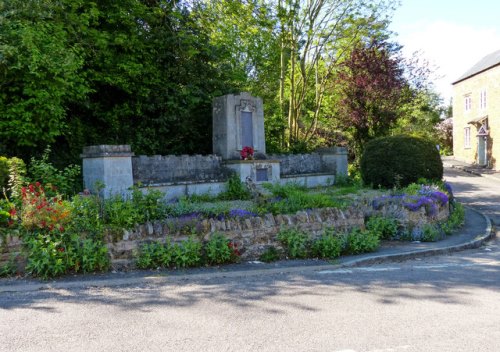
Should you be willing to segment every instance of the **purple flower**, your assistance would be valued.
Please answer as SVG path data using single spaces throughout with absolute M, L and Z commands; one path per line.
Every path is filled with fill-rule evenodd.
M 441 205 L 442 206 L 446 205 L 448 202 L 448 196 L 445 194 L 441 192 L 437 191 L 430 193 L 430 197 L 431 197 L 439 202 Z
M 229 211 L 228 216 L 231 217 L 244 217 L 242 218 L 249 217 L 254 217 L 258 215 L 254 213 L 244 209 L 233 209 Z

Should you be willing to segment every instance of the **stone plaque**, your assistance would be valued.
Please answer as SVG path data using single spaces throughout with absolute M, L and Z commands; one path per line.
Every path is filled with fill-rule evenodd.
M 269 181 L 268 176 L 268 169 L 266 168 L 257 168 L 256 171 L 256 181 L 259 182 L 265 182 Z
M 242 147 L 244 147 L 249 146 L 253 148 L 254 147 L 253 138 L 253 131 L 252 112 L 242 111 L 241 112 L 241 133 Z

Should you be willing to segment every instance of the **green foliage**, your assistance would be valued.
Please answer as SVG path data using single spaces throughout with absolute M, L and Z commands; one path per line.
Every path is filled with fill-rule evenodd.
M 206 244 L 205 247 L 205 252 L 208 264 L 216 265 L 234 262 L 238 259 L 239 253 L 236 248 L 234 243 L 229 240 L 223 235 L 219 233 L 214 233 Z
M 0 265 L 0 278 L 3 277 L 10 277 L 16 274 L 17 269 L 15 261 L 13 257 L 12 256 L 9 260 L 2 265 Z
M 436 225 L 432 224 L 424 224 L 421 228 L 422 233 L 421 240 L 423 242 L 433 242 L 438 241 L 442 237 L 439 229 Z
M 124 199 L 121 195 L 116 195 L 104 201 L 104 213 L 105 223 L 116 229 L 130 229 L 140 222 L 142 218 L 140 211 L 137 207 L 135 207 L 134 203 L 128 199 Z
M 202 244 L 193 237 L 191 237 L 184 241 L 179 244 L 175 244 L 173 247 L 173 251 L 172 255 L 174 264 L 177 268 L 193 267 L 201 265 L 202 255 Z
M 265 213 L 269 212 L 275 214 L 289 214 L 294 213 L 300 210 L 316 208 L 324 208 L 326 207 L 341 208 L 344 204 L 331 196 L 326 194 L 308 193 L 299 191 L 288 194 L 287 198 L 276 201 L 268 202 L 259 208 L 259 213 Z
M 8 183 L 9 177 L 9 167 L 8 158 L 3 156 L 0 156 L 0 191 L 6 188 Z
M 366 224 L 366 227 L 369 232 L 381 239 L 389 240 L 395 237 L 397 233 L 398 227 L 398 223 L 396 219 L 374 216 L 375 217 L 370 217 Z
M 25 243 L 28 248 L 28 262 L 26 268 L 27 272 L 44 279 L 64 274 L 72 264 L 71 260 L 73 259 L 74 253 L 68 251 L 61 237 L 52 235 L 46 236 L 41 234 L 27 236 L 25 239 Z
M 39 182 L 47 186 L 49 191 L 51 185 L 57 189 L 58 193 L 69 196 L 78 192 L 81 188 L 80 184 L 81 182 L 80 176 L 81 172 L 80 166 L 74 165 L 70 165 L 61 170 L 57 169 L 49 160 L 49 156 L 51 152 L 50 147 L 46 147 L 44 153 L 40 159 L 32 158 L 29 167 L 29 181 L 32 183 Z
M 158 190 L 149 189 L 145 192 L 142 192 L 138 187 L 134 187 L 132 191 L 132 202 L 134 207 L 138 209 L 140 220 L 137 221 L 143 223 L 141 222 L 156 220 L 160 219 L 164 217 L 166 213 L 166 209 L 165 205 L 163 201 L 164 197 L 164 193 Z
M 312 256 L 320 258 L 333 259 L 339 257 L 344 245 L 344 241 L 342 237 L 336 234 L 333 229 L 327 229 L 323 235 L 317 239 L 312 243 Z
M 350 254 L 357 254 L 371 252 L 375 251 L 378 248 L 380 241 L 379 237 L 375 234 L 369 231 L 365 231 L 358 229 L 354 229 L 346 235 L 346 240 L 345 251 Z
M 226 186 L 226 190 L 218 196 L 219 199 L 228 200 L 247 200 L 251 198 L 251 194 L 245 184 L 240 180 L 239 175 L 233 174 L 228 180 Z
M 263 262 L 269 263 L 280 259 L 280 255 L 277 249 L 276 248 L 271 246 L 272 247 L 268 247 L 259 257 L 259 260 Z
M 165 244 L 157 242 L 148 243 L 143 245 L 140 250 L 138 258 L 136 263 L 138 268 L 145 269 L 155 269 L 161 267 L 170 267 L 174 263 L 173 259 L 174 247 L 167 241 Z
M 86 273 L 98 271 L 104 271 L 109 267 L 110 263 L 107 247 L 100 241 L 95 241 L 91 239 L 86 239 L 81 241 L 79 239 L 78 243 L 77 260 L 75 260 L 75 271 L 83 271 L 83 273 Z
M 282 229 L 277 236 L 278 240 L 285 246 L 287 252 L 287 256 L 292 259 L 302 258 L 306 258 L 309 256 L 310 248 L 310 239 L 308 235 L 304 232 L 300 231 L 296 229 Z
M 8 160 L 9 172 L 8 188 L 9 188 L 11 198 L 14 200 L 19 200 L 21 196 L 21 191 L 22 187 L 26 180 L 25 181 L 26 170 L 26 166 L 23 160 L 18 158 L 14 157 Z
M 450 235 L 453 231 L 459 228 L 464 225 L 465 219 L 465 209 L 461 203 L 455 202 L 453 207 L 451 207 L 450 211 L 450 215 L 447 221 L 441 224 L 441 228 L 446 235 Z
M 395 186 L 406 186 L 416 181 L 421 177 L 433 180 L 440 180 L 443 175 L 443 167 L 441 159 L 434 143 L 420 138 L 405 136 L 391 136 L 373 140 L 366 144 L 365 150 L 361 160 L 361 172 L 364 183 L 373 185 L 373 187 L 381 187 L 391 188 Z
M 77 195 L 72 200 L 70 204 L 71 210 L 71 221 L 68 225 L 68 231 L 72 233 L 77 234 L 85 238 L 91 238 L 97 240 L 102 240 L 104 229 L 104 224 L 102 214 L 103 211 L 102 206 L 103 206 L 102 201 L 99 197 L 92 195 L 87 196 Z
M 107 248 L 102 242 L 89 239 L 85 240 L 81 240 L 78 235 L 71 235 L 63 233 L 59 233 L 27 232 L 23 240 L 27 248 L 28 258 L 28 262 L 26 268 L 27 272 L 35 276 L 45 279 L 62 275 L 71 272 L 77 272 L 82 271 L 85 273 L 108 269 L 109 261 Z

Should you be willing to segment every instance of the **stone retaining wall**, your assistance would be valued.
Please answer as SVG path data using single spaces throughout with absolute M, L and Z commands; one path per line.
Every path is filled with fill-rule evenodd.
M 403 227 L 419 226 L 426 223 L 444 220 L 449 216 L 448 206 L 441 207 L 438 214 L 433 217 L 427 216 L 424 209 L 414 212 L 408 211 L 400 205 L 391 204 L 374 211 L 371 207 L 353 207 L 343 210 L 332 208 L 326 208 L 301 211 L 291 215 L 276 215 L 268 214 L 259 217 L 220 219 L 191 219 L 192 223 L 184 219 L 173 219 L 143 224 L 130 231 L 126 231 L 118 236 L 111 234 L 107 236 L 106 240 L 114 267 L 123 267 L 134 266 L 134 258 L 142 244 L 155 241 L 164 242 L 167 238 L 174 243 L 179 242 L 188 238 L 193 228 L 200 240 L 207 241 L 214 232 L 221 232 L 229 239 L 237 244 L 243 260 L 256 259 L 267 248 L 271 246 L 282 248 L 277 239 L 277 235 L 282 227 L 295 228 L 309 232 L 313 237 L 320 235 L 326 227 L 334 227 L 340 232 L 346 232 L 353 228 L 365 228 L 365 218 L 376 215 L 395 217 Z M 182 221 L 181 225 L 175 221 Z

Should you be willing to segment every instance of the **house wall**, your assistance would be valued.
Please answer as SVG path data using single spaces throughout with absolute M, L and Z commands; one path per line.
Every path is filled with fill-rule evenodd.
M 489 166 L 495 169 L 500 168 L 500 163 L 496 161 L 500 156 L 500 66 L 496 66 L 485 71 L 453 85 L 453 146 L 454 156 L 458 160 L 473 164 L 477 162 L 477 155 L 478 139 L 477 134 L 480 124 L 468 124 L 469 121 L 488 115 L 488 120 L 489 136 L 487 141 L 488 145 L 488 150 Z M 464 131 L 465 127 L 471 127 L 471 139 L 470 148 L 465 147 L 465 140 Z M 487 93 L 486 97 L 487 101 L 486 108 L 481 109 L 480 104 L 480 92 L 485 89 Z M 470 93 L 471 101 L 471 109 L 465 112 L 465 97 Z

